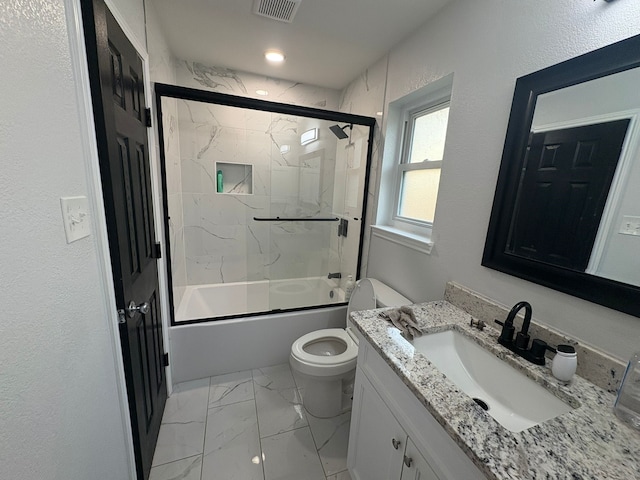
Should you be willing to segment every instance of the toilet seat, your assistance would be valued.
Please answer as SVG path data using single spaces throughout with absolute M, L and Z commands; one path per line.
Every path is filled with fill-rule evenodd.
M 365 278 L 358 281 L 349 300 L 346 315 L 346 328 L 332 328 L 315 331 L 299 337 L 292 345 L 289 360 L 295 378 L 302 380 L 303 390 L 303 406 L 310 415 L 320 418 L 330 418 L 345 412 L 351 407 L 358 349 L 356 329 L 349 316 L 352 312 L 375 309 L 377 307 L 407 304 L 411 302 L 389 287 L 380 282 Z
M 302 336 L 292 345 L 291 354 L 291 359 L 296 361 L 296 369 L 304 374 L 319 376 L 329 376 L 340 375 L 354 369 L 358 352 L 358 346 L 346 330 L 337 328 L 314 331 Z M 305 346 L 313 342 L 320 341 L 324 339 L 342 342 L 346 347 L 345 351 L 336 355 L 317 355 L 309 353 L 303 349 Z

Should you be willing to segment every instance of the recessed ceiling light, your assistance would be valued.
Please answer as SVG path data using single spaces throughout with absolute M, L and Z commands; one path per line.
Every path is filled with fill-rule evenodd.
M 265 58 L 270 62 L 276 63 L 280 63 L 283 62 L 285 57 L 283 53 L 277 50 L 269 50 L 265 52 Z
M 260 89 L 258 90 L 256 90 L 256 94 L 262 96 L 266 96 L 268 95 L 268 91 Z

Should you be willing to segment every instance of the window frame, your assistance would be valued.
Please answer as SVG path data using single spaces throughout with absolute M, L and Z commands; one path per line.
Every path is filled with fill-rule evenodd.
M 417 104 L 413 103 L 407 106 L 402 110 L 401 115 L 399 138 L 401 139 L 396 155 L 395 168 L 394 196 L 393 209 L 390 220 L 391 226 L 412 233 L 430 235 L 434 223 L 400 215 L 401 198 L 404 173 L 410 171 L 424 170 L 442 168 L 444 159 L 436 161 L 426 161 L 410 163 L 409 159 L 413 140 L 416 120 L 425 115 L 450 107 L 451 103 L 451 94 Z M 445 133 L 445 151 L 446 149 L 446 139 L 448 132 L 448 121 Z

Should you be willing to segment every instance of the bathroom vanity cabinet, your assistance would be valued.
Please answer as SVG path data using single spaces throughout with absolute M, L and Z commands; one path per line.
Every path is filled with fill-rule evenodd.
M 348 466 L 353 480 L 452 480 L 458 479 L 485 480 L 484 476 L 382 358 L 362 336 L 360 342 L 355 384 L 348 456 Z

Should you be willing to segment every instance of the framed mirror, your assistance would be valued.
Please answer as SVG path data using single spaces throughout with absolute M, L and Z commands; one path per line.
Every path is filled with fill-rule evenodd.
M 640 39 L 639 35 L 519 78 L 516 85 L 483 257 L 482 265 L 636 316 L 640 317 Z

